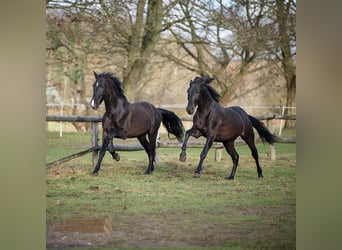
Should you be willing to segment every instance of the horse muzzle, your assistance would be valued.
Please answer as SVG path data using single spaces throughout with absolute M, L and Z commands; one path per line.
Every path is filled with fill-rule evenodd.
M 191 107 L 187 106 L 186 108 L 186 112 L 190 115 L 192 115 L 194 112 L 195 108 L 193 107 Z
M 95 102 L 93 98 L 90 103 L 91 108 L 95 110 L 96 108 L 97 110 L 98 106 Z

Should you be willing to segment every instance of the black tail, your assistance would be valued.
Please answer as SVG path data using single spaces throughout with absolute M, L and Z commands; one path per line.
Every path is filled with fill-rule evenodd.
M 272 145 L 275 142 L 279 141 L 277 137 L 272 134 L 271 133 L 263 123 L 254 117 L 249 115 L 248 116 L 249 118 L 252 123 L 253 126 L 257 131 L 259 135 L 263 142 L 266 140 L 268 143 Z
M 157 110 L 161 113 L 162 117 L 162 122 L 163 124 L 166 128 L 168 132 L 168 136 L 171 132 L 171 134 L 175 135 L 178 141 L 181 142 L 183 141 L 184 133 L 184 127 L 179 117 L 174 113 L 165 109 L 157 108 Z

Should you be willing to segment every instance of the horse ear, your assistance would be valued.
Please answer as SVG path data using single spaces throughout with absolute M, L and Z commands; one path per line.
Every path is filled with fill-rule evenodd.
M 205 84 L 208 84 L 214 80 L 215 80 L 215 78 L 207 77 L 203 77 L 203 80 Z
M 96 80 L 97 78 L 98 80 L 98 75 L 94 70 L 93 72 Z
M 191 80 L 190 83 L 201 83 L 201 77 L 198 77 L 198 76 L 193 79 L 195 80 Z

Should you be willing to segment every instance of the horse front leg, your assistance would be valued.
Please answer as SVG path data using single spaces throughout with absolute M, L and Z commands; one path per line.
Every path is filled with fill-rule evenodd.
M 192 128 L 186 131 L 184 140 L 182 146 L 182 150 L 180 156 L 180 160 L 181 162 L 185 162 L 186 160 L 186 153 L 187 143 L 190 136 L 193 136 L 197 138 L 201 136 L 201 135 L 200 131 L 192 127 Z
M 100 151 L 97 163 L 92 173 L 93 176 L 97 176 L 100 169 L 100 167 L 101 163 L 106 151 L 108 146 L 109 140 L 107 133 L 103 133 L 102 145 Z
M 111 138 L 110 140 L 109 138 L 109 144 L 108 149 L 111 154 L 114 160 L 115 159 L 116 161 L 120 161 L 120 157 L 119 153 L 116 152 L 114 148 L 113 139 L 115 138 Z
M 109 133 L 109 145 L 108 149 L 112 156 L 116 161 L 119 161 L 120 159 L 120 155 L 116 152 L 115 151 L 113 142 L 114 138 L 118 138 L 125 139 L 128 137 L 128 133 L 127 130 L 121 129 L 117 129 L 119 130 L 114 130 Z
M 200 155 L 200 160 L 197 168 L 195 172 L 194 178 L 199 178 L 202 170 L 202 166 L 205 158 L 206 158 L 208 152 L 213 143 L 214 139 L 214 137 L 212 136 L 208 138 L 207 138 L 206 142 L 202 151 Z

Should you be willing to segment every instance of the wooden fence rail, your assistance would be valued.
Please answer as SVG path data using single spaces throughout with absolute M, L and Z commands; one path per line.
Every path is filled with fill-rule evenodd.
M 46 115 L 46 121 L 65 122 L 101 122 L 102 120 L 102 116 L 85 116 L 65 115 Z M 254 115 L 254 117 L 260 120 L 271 120 L 275 119 L 292 120 L 296 120 L 296 115 L 289 115 L 271 114 L 267 114 L 265 115 Z M 192 123 L 192 116 L 182 116 L 180 117 L 182 121 L 191 121 Z
M 46 122 L 90 122 L 91 124 L 91 147 L 88 149 L 70 155 L 54 161 L 50 162 L 46 164 L 46 168 L 62 163 L 81 156 L 88 153 L 92 153 L 92 158 L 93 166 L 95 166 L 100 148 L 100 145 L 98 144 L 99 138 L 99 124 L 102 120 L 102 116 L 73 116 L 67 115 L 63 116 L 57 115 L 46 115 Z M 296 120 L 296 115 L 286 115 L 269 114 L 265 115 L 255 115 L 255 117 L 260 120 L 267 120 L 267 126 L 270 127 L 271 125 L 270 121 L 274 119 L 292 120 Z M 131 151 L 144 150 L 142 146 L 139 144 L 130 145 L 126 144 L 115 144 L 114 146 L 115 150 L 120 151 Z M 221 143 L 216 143 L 211 147 L 216 150 L 215 156 L 215 160 L 221 160 L 222 149 L 223 147 Z M 164 148 L 181 147 L 181 144 L 177 143 L 163 142 L 158 142 L 156 147 Z M 296 143 L 296 138 L 281 138 L 280 143 Z M 204 144 L 198 143 L 188 143 L 188 148 L 202 148 Z M 179 118 L 183 121 L 192 122 L 192 116 L 184 116 Z M 275 148 L 271 146 L 271 159 L 275 159 Z M 241 145 L 246 144 L 241 140 L 236 140 L 235 143 L 237 145 Z

